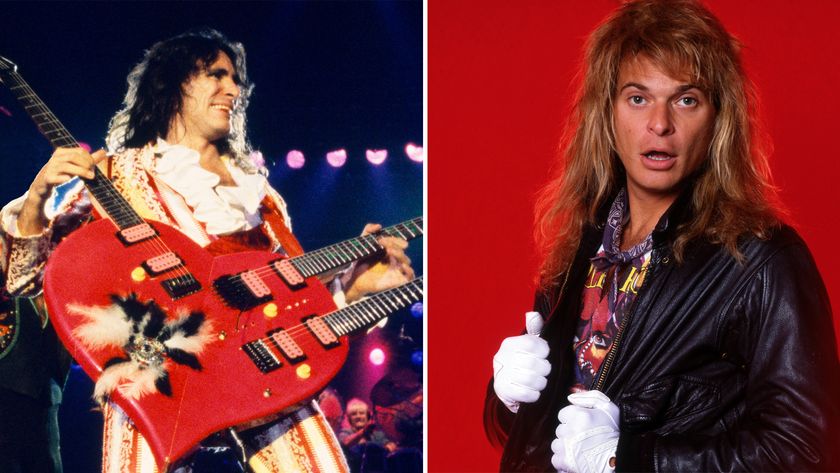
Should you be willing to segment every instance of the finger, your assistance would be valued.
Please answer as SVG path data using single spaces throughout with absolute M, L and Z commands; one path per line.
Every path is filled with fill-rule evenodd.
M 574 425 L 578 428 L 584 428 L 591 424 L 590 417 L 586 411 L 586 409 L 575 406 L 566 406 L 558 412 L 558 419 L 561 423 Z
M 539 312 L 530 311 L 532 312 L 526 312 L 525 317 L 525 322 L 527 333 L 531 335 L 540 335 L 544 324 L 543 318 Z
M 387 236 L 383 236 L 378 239 L 380 244 L 387 249 L 391 248 L 394 249 L 399 249 L 403 250 L 407 248 L 409 244 L 406 240 L 394 237 Z
M 399 248 L 386 248 L 386 253 L 391 260 L 392 265 L 394 263 L 410 264 L 410 260 L 403 250 Z
M 547 378 L 530 371 L 521 371 L 512 369 L 502 374 L 514 385 L 520 387 L 525 390 L 530 390 L 540 392 L 547 386 Z
M 527 353 L 539 358 L 546 358 L 549 353 L 549 348 L 548 343 L 544 339 L 531 335 L 522 335 L 515 337 L 510 337 L 503 340 L 500 351 L 520 352 Z
M 107 158 L 107 153 L 104 149 L 100 149 L 90 155 L 93 159 L 94 164 L 97 164 Z
M 367 223 L 365 226 L 362 233 L 362 236 L 368 235 L 374 233 L 378 231 L 382 228 L 380 224 Z
M 89 179 L 95 177 L 91 167 L 75 162 L 64 162 L 56 165 L 48 171 L 48 177 L 51 175 L 67 175 L 72 177 L 79 176 Z
M 566 452 L 566 443 L 564 439 L 558 438 L 551 442 L 551 448 L 554 453 L 551 459 L 552 466 L 559 472 L 570 472 L 575 470 L 573 466 L 567 457 Z
M 589 408 L 594 408 L 599 405 L 610 403 L 610 399 L 603 392 L 596 390 L 591 390 L 589 391 L 583 391 L 570 394 L 568 397 L 570 403 L 577 406 Z
M 505 383 L 501 380 L 496 382 L 503 385 L 502 390 L 510 399 L 518 402 L 529 403 L 536 402 L 540 396 L 540 390 L 532 389 L 518 384 L 510 383 Z
M 55 174 L 46 177 L 45 182 L 51 187 L 59 185 L 64 183 L 68 181 L 74 177 L 66 174 Z M 49 187 L 47 190 L 50 191 Z
M 548 376 L 551 370 L 551 365 L 546 359 L 535 356 L 529 353 L 515 353 L 510 358 L 509 365 L 525 370 L 529 370 L 540 376 Z

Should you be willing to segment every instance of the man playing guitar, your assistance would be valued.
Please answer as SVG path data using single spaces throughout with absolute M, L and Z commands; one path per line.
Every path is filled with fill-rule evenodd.
M 80 148 L 58 148 L 34 180 L 26 194 L 8 204 L 0 214 L 9 252 L 7 288 L 13 296 L 35 296 L 41 291 L 45 264 L 56 244 L 88 220 L 101 204 L 90 197 L 76 177 L 92 180 L 97 165 L 142 218 L 170 224 L 215 255 L 255 249 L 295 255 L 303 252 L 292 234 L 284 200 L 267 182 L 265 168 L 250 161 L 244 115 L 251 89 L 247 76 L 243 46 L 210 29 L 184 34 L 155 44 L 128 76 L 129 86 L 123 108 L 112 118 L 107 138 L 109 151 L 88 152 Z M 347 471 L 347 466 L 339 445 L 314 400 L 290 413 L 286 412 L 259 427 L 233 432 L 222 439 L 255 472 L 300 471 Z M 382 236 L 379 241 L 386 251 L 380 259 L 362 261 L 340 274 L 321 277 L 332 289 L 337 306 L 401 284 L 414 278 L 403 239 Z M 148 471 L 155 462 L 146 442 L 118 406 L 109 403 L 104 407 L 105 427 L 102 471 L 114 472 Z M 193 467 L 190 456 L 176 464 L 190 472 Z M 368 224 L 364 233 L 378 232 L 379 225 Z M 66 183 L 58 194 L 54 187 Z

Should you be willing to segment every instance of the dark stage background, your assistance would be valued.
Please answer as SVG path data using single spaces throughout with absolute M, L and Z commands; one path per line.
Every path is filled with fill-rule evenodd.
M 437 160 L 429 169 L 429 213 L 433 232 L 429 264 L 434 270 L 430 290 L 435 317 L 429 320 L 429 471 L 497 471 L 499 455 L 484 438 L 481 417 L 485 388 L 492 373 L 491 360 L 503 338 L 522 332 L 525 311 L 531 307 L 536 263 L 532 246 L 532 208 L 535 191 L 545 182 L 574 89 L 573 82 L 585 36 L 618 2 L 614 0 L 490 2 L 431 2 L 429 6 L 429 136 Z M 814 254 L 835 308 L 835 326 L 840 325 L 837 309 L 840 304 L 840 255 L 837 251 L 839 159 L 837 151 L 840 69 L 839 3 L 830 0 L 745 2 L 724 0 L 706 0 L 706 4 L 745 45 L 745 62 L 763 97 L 764 118 L 775 145 L 773 172 L 797 227 Z
M 423 214 L 423 165 L 408 159 L 403 151 L 408 141 L 423 146 L 423 6 L 421 2 L 22 2 L 1 2 L 0 54 L 16 62 L 22 75 L 77 139 L 101 148 L 108 120 L 119 107 L 125 91 L 125 76 L 151 44 L 195 27 L 213 26 L 246 46 L 250 79 L 256 84 L 249 111 L 250 140 L 269 162 L 270 179 L 289 204 L 296 235 L 306 249 L 315 249 L 358 235 L 366 222 L 395 223 Z M 8 91 L 0 87 L 0 158 L 4 167 L 0 180 L 0 200 L 4 203 L 23 193 L 52 151 Z M 355 343 L 345 367 L 333 384 L 343 396 L 367 398 L 372 385 L 395 364 L 401 326 L 419 349 L 423 342 L 422 320 L 404 311 L 392 316 L 385 330 Z M 72 373 L 61 414 L 66 472 L 98 471 L 101 418 L 88 400 L 91 387 L 79 369 Z M 368 368 L 367 352 L 375 343 L 392 350 L 390 361 L 379 369 Z M 326 165 L 325 152 L 345 148 L 349 157 L 345 166 L 337 169 Z M 284 162 L 290 149 L 302 150 L 307 160 L 303 169 L 293 171 Z M 422 239 L 414 241 L 409 253 L 418 276 L 423 274 Z M 365 160 L 365 149 L 388 149 L 389 158 L 376 168 Z

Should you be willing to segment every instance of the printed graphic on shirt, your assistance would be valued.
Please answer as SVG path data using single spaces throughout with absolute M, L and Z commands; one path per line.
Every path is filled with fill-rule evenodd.
M 581 315 L 573 345 L 575 356 L 575 373 L 576 383 L 571 387 L 571 392 L 591 389 L 603 362 L 607 355 L 619 330 L 622 319 L 631 306 L 643 281 L 649 263 L 650 251 L 634 259 L 628 265 L 612 266 L 600 271 L 591 263 L 584 286 Z M 599 249 L 598 255 L 604 255 L 603 247 Z

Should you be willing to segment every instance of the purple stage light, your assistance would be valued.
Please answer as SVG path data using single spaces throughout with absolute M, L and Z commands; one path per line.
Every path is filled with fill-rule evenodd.
M 252 164 L 257 167 L 260 168 L 265 166 L 265 160 L 263 155 L 261 151 L 256 150 L 252 150 L 249 155 L 249 158 Z
M 380 348 L 374 348 L 369 355 L 369 359 L 372 364 L 378 366 L 382 365 L 385 361 L 385 355 L 384 351 Z
M 79 141 L 78 143 L 80 147 L 89 153 L 91 152 L 92 148 L 88 143 Z
M 381 150 L 373 150 L 367 149 L 366 154 L 367 160 L 371 163 L 375 165 L 380 165 L 387 159 L 388 151 L 383 149 Z
M 408 143 L 405 148 L 406 155 L 412 160 L 416 162 L 423 162 L 426 157 L 426 151 L 422 146 L 418 146 L 412 143 Z
M 424 308 L 423 303 L 421 302 L 416 302 L 410 307 L 410 311 L 413 317 L 417 318 L 421 318 L 423 316 Z
M 0 106 L 0 113 L 1 113 L 9 117 L 12 117 L 12 113 L 9 110 L 2 106 Z
M 411 363 L 416 366 L 422 366 L 423 364 L 423 351 L 421 350 L 416 350 L 412 353 L 411 358 Z
M 286 160 L 288 166 L 293 169 L 299 169 L 303 167 L 305 163 L 305 159 L 304 155 L 301 151 L 297 150 L 292 150 L 287 153 Z
M 334 167 L 340 167 L 344 165 L 347 159 L 347 153 L 345 149 L 339 149 L 337 150 L 331 151 L 326 154 L 326 158 L 329 164 Z

